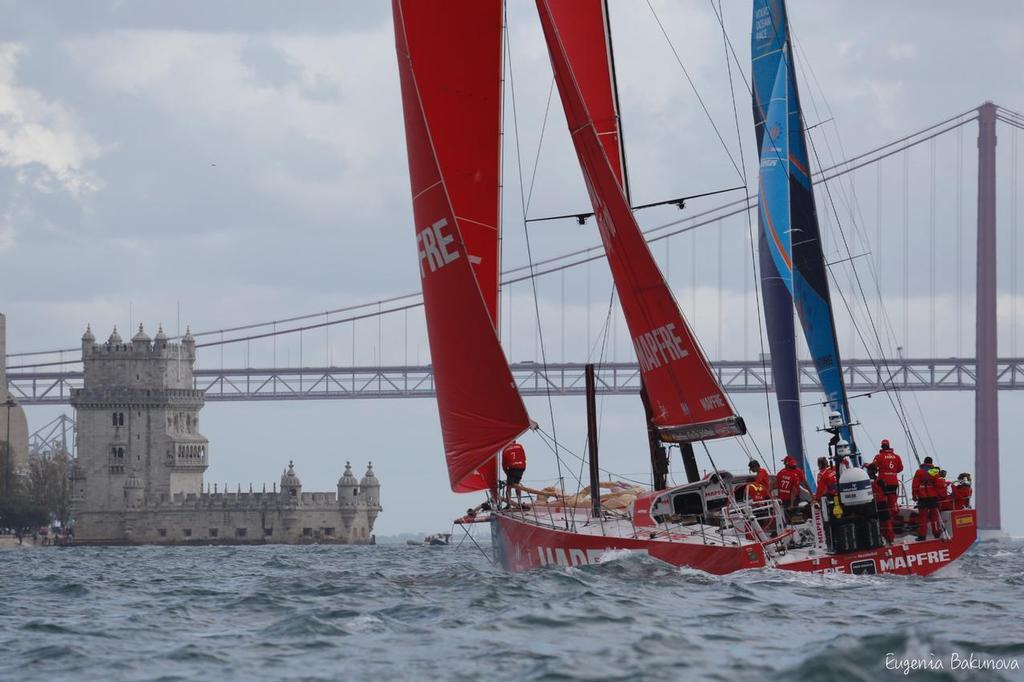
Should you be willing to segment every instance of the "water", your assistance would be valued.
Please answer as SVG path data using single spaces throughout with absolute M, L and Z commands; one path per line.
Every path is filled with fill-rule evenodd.
M 1024 542 L 979 545 L 943 575 L 927 578 L 816 576 L 761 569 L 722 577 L 668 567 L 643 557 L 623 556 L 599 566 L 509 574 L 494 568 L 473 548 L 285 546 L 180 548 L 93 548 L 0 550 L 0 680 L 425 680 L 635 680 L 641 673 L 655 679 L 761 680 L 1024 679 L 1024 672 L 949 671 L 951 653 L 1024 662 Z M 898 659 L 941 658 L 946 669 L 907 676 L 884 668 L 889 651 Z

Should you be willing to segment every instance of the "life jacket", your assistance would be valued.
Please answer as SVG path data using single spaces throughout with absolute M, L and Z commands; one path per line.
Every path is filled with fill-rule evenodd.
M 912 483 L 912 492 L 914 497 L 920 499 L 939 499 L 939 492 L 938 477 L 930 472 L 934 467 L 926 464 L 922 464 L 915 473 Z
M 503 469 L 526 469 L 526 457 L 525 450 L 518 442 L 513 442 L 504 448 L 502 452 L 502 465 Z
M 878 467 L 878 478 L 882 484 L 890 487 L 899 485 L 899 475 L 904 469 L 901 457 L 896 453 L 891 450 L 883 450 L 877 453 L 872 462 Z
M 790 501 L 795 496 L 799 494 L 800 485 L 806 484 L 806 480 L 803 470 L 796 467 L 787 467 L 776 473 L 776 485 L 778 489 L 780 499 Z
M 750 502 L 756 502 L 765 500 L 768 498 L 769 488 L 756 479 L 747 485 L 747 497 Z
M 836 471 L 831 466 L 819 471 L 817 478 L 815 498 L 816 502 L 823 496 L 836 496 L 838 489 Z
M 963 509 L 968 508 L 969 502 L 972 495 L 972 486 L 969 484 L 956 483 L 952 489 L 952 493 L 954 505 L 954 509 Z

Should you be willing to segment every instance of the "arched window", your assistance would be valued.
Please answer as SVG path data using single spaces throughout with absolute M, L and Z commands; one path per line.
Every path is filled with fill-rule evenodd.
M 123 426 L 124 424 L 124 413 L 122 412 L 118 414 L 118 426 Z
M 112 426 L 116 427 L 117 425 L 118 427 L 118 422 L 117 413 L 115 412 L 116 413 L 112 413 Z

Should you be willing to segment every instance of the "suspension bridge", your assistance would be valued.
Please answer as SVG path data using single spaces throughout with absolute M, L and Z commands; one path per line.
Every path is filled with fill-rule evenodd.
M 844 354 L 844 369 L 850 392 L 913 391 L 974 391 L 976 396 L 976 466 L 980 498 L 994 498 L 994 510 L 982 510 L 989 527 L 998 529 L 998 391 L 1024 389 L 1024 357 L 1018 356 L 1018 131 L 1024 128 L 1024 115 L 989 102 L 839 162 L 844 150 L 822 142 L 830 161 L 814 175 Z M 434 384 L 418 292 L 310 314 L 195 333 L 200 360 L 193 379 L 211 401 L 386 399 L 434 396 Z M 502 341 L 523 395 L 575 395 L 583 392 L 583 361 L 598 362 L 597 390 L 610 394 L 636 393 L 640 377 L 613 296 L 605 309 L 600 300 L 610 288 L 605 272 L 591 272 L 604 254 L 596 244 L 502 272 Z M 729 392 L 764 392 L 774 386 L 760 339 L 757 304 L 750 279 L 747 229 L 757 196 L 699 209 L 645 230 L 645 235 L 708 352 L 720 380 Z M 9 391 L 24 405 L 64 405 L 83 380 L 79 347 L 7 354 Z M 858 299 L 842 292 L 852 288 L 851 267 L 870 268 L 876 288 Z M 537 287 L 549 305 L 543 310 L 518 300 L 524 286 Z M 801 366 L 802 388 L 811 393 L 819 388 L 813 367 L 806 359 Z M 966 196 L 973 188 L 977 201 L 975 239 L 965 232 L 971 210 Z M 584 303 L 567 301 L 567 278 L 577 277 L 574 289 L 587 291 Z M 965 131 L 977 126 L 977 154 L 967 154 Z M 997 128 L 1010 133 L 998 165 Z M 672 260 L 672 245 L 681 245 L 686 256 Z M 678 277 L 680 259 L 691 278 L 687 283 Z M 545 353 L 540 317 L 549 329 Z M 869 326 L 880 330 L 872 340 L 864 332 Z M 997 165 L 1009 166 L 1009 173 L 997 177 Z M 709 293 L 708 279 L 718 285 Z

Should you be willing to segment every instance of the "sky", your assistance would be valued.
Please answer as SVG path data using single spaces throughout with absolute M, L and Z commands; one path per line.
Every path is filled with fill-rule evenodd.
M 390 2 L 122 2 L 0 2 L 0 309 L 8 315 L 9 352 L 75 347 L 88 322 L 102 341 L 114 326 L 206 331 L 328 310 L 418 290 L 418 282 Z M 989 101 L 1024 112 L 1023 4 L 1016 3 L 796 1 L 789 2 L 805 108 L 823 167 Z M 727 61 L 722 32 L 709 2 L 612 0 L 611 11 L 631 186 L 637 203 L 733 187 L 757 177 L 748 98 L 750 3 L 724 2 L 724 24 L 739 64 Z M 974 125 L 969 125 L 831 187 L 837 208 L 819 191 L 828 258 L 844 256 L 843 236 L 870 262 L 867 304 L 891 319 L 885 335 L 908 356 L 973 354 Z M 269 485 L 292 458 L 307 490 L 331 490 L 348 459 L 360 473 L 370 459 L 383 483 L 378 533 L 441 530 L 476 498 L 449 494 L 434 402 L 419 400 L 207 404 L 202 429 L 211 440 L 209 482 Z M 545 117 L 552 78 L 533 3 L 510 0 L 507 103 L 504 160 L 504 263 L 509 268 L 527 264 L 523 218 L 586 209 L 587 198 L 556 95 Z M 756 357 L 760 347 L 745 217 L 660 242 L 653 249 L 687 315 L 712 358 Z M 502 338 L 511 361 L 593 359 L 611 294 L 606 265 L 600 262 L 538 281 L 539 335 L 529 285 L 507 287 L 503 296 Z M 318 364 L 427 363 L 421 311 L 365 325 L 342 325 L 306 338 L 199 351 L 201 367 L 284 364 Z M 1017 355 L 1024 309 L 1015 275 L 1020 143 L 1007 127 L 1000 128 L 1000 354 Z M 909 396 L 922 444 L 952 471 L 973 469 L 973 396 L 967 392 Z M 646 446 L 639 400 L 628 396 L 601 399 L 602 457 L 610 471 L 644 479 Z M 584 441 L 583 399 L 528 400 L 531 415 L 557 431 L 569 452 L 579 453 Z M 530 227 L 536 259 L 594 245 L 598 235 L 569 221 Z M 876 397 L 854 405 L 868 442 L 887 436 L 908 451 L 889 404 Z M 1018 393 L 1001 397 L 1004 492 L 1024 470 L 1014 457 L 1012 419 L 1024 405 Z M 770 438 L 763 395 L 735 398 L 762 451 L 779 459 L 778 434 Z M 542 485 L 558 475 L 554 459 L 539 441 L 529 439 L 529 482 Z M 641 214 L 643 227 L 663 224 L 721 203 L 719 197 Z M 620 312 L 613 310 L 606 359 L 631 360 Z M 837 320 L 844 356 L 863 357 L 853 311 Z M 1022 502 L 1004 497 L 1005 526 L 1024 534 Z M 711 446 L 721 466 L 743 467 L 743 454 L 731 443 Z M 819 410 L 806 410 L 805 439 L 817 449 Z M 38 428 L 62 410 L 31 406 L 29 428 Z M 839 268 L 836 286 L 850 285 L 850 271 Z

